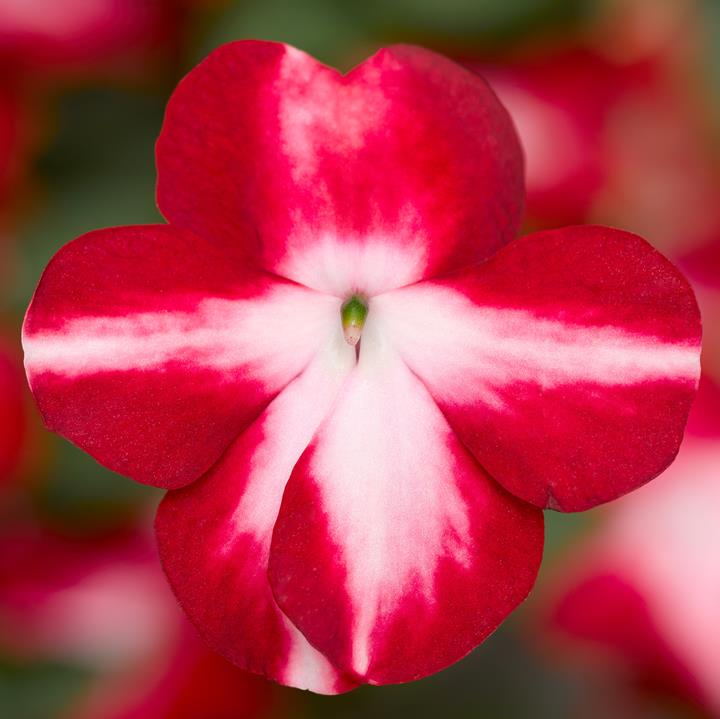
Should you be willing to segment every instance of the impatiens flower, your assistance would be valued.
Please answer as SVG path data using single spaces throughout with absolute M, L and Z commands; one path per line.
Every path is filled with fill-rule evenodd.
M 707 412 L 693 410 L 692 431 L 673 466 L 650 485 L 614 505 L 599 530 L 566 558 L 550 590 L 548 618 L 551 638 L 575 664 L 581 659 L 592 665 L 611 669 L 615 684 L 638 685 L 671 694 L 703 707 L 712 716 L 720 715 L 720 671 L 717 660 L 717 648 L 720 641 L 720 565 L 717 554 L 720 530 L 720 409 L 718 388 L 703 380 L 699 398 L 713 403 L 715 411 L 714 423 Z
M 289 684 L 332 694 L 363 682 L 378 684 L 415 680 L 453 663 L 481 642 L 527 594 L 535 579 L 543 545 L 542 507 L 577 511 L 625 493 L 661 472 L 676 453 L 697 380 L 700 325 L 692 290 L 676 269 L 641 238 L 616 230 L 578 226 L 514 240 L 523 206 L 521 149 L 507 113 L 480 77 L 429 51 L 404 45 L 381 51 L 345 76 L 280 43 L 247 41 L 223 46 L 184 79 L 170 101 L 158 146 L 158 205 L 170 224 L 109 229 L 85 235 L 60 250 L 43 275 L 25 319 L 24 340 L 28 378 L 46 423 L 116 471 L 169 490 L 158 511 L 156 528 L 163 565 L 180 602 L 210 646 L 240 666 Z

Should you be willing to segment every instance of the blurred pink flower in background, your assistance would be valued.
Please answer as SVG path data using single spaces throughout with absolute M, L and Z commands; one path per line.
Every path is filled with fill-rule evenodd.
M 177 39 L 179 3 L 169 0 L 38 0 L 0 0 L 0 65 L 10 72 L 35 72 L 38 77 L 54 76 L 72 71 L 86 73 L 100 64 L 117 64 L 120 68 L 140 62 L 136 69 L 147 71 L 147 63 Z
M 708 93 L 700 68 L 701 29 L 694 2 L 607 2 L 603 20 L 590 32 L 570 39 L 557 37 L 517 50 L 499 59 L 468 62 L 469 66 L 485 75 L 513 116 L 526 153 L 527 221 L 531 226 L 554 226 L 561 223 L 594 222 L 623 227 L 648 238 L 660 249 L 673 255 L 712 240 L 720 229 L 720 207 L 716 201 L 720 172 L 719 155 L 714 151 Z
M 187 625 L 179 641 L 171 650 L 152 664 L 135 667 L 128 672 L 109 677 L 106 681 L 100 682 L 70 715 L 67 719 L 246 719 L 271 716 L 279 702 L 277 689 L 261 678 L 241 671 L 205 647 L 196 636 L 193 629 Z
M 552 645 L 573 662 L 583 661 L 609 684 L 639 686 L 677 695 L 716 714 L 720 712 L 720 665 L 717 661 L 717 648 L 720 644 L 720 563 L 717 554 L 720 536 L 720 389 L 705 377 L 691 418 L 687 436 L 676 461 L 661 477 L 607 509 L 599 529 L 560 563 L 548 587 L 547 631 Z
M 471 67 L 484 75 L 510 112 L 521 138 L 526 158 L 527 212 L 531 223 L 547 226 L 563 223 L 584 222 L 607 180 L 610 170 L 603 144 L 612 113 L 630 94 L 650 81 L 654 69 L 644 62 L 631 65 L 619 64 L 591 49 L 578 46 L 546 46 L 491 64 L 469 63 Z
M 156 567 L 156 561 L 150 542 L 139 536 L 116 536 L 88 539 L 57 536 L 35 527 L 23 524 L 19 527 L 3 526 L 3 552 L 0 558 L 0 645 L 11 648 L 14 654 L 72 659 L 82 663 L 111 666 L 146 653 L 176 631 L 177 619 L 173 610 L 174 604 Z
M 5 526 L 2 531 L 3 552 L 0 556 L 0 647 L 5 654 L 30 660 L 50 659 L 75 663 L 98 673 L 88 692 L 80 697 L 68 716 L 77 719 L 239 719 L 266 715 L 277 693 L 265 681 L 245 674 L 204 648 L 183 616 L 165 582 L 149 538 L 134 531 L 89 539 L 64 537 L 26 523 L 19 526 Z

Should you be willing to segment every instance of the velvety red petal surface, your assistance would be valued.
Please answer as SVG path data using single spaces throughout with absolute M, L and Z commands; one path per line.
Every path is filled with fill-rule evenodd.
M 423 283 L 375 298 L 371 306 L 411 369 L 422 379 L 457 432 L 488 472 L 513 494 L 537 505 L 565 511 L 581 510 L 618 497 L 652 478 L 670 464 L 678 449 L 699 378 L 700 317 L 691 287 L 673 265 L 637 235 L 599 227 L 576 227 L 530 235 L 514 242 L 480 267 L 434 282 Z
M 335 337 L 306 370 L 282 392 L 205 477 L 185 489 L 168 493 L 158 510 L 156 529 L 163 565 L 179 601 L 208 643 L 237 665 L 283 683 L 324 693 L 335 693 L 355 686 L 318 653 L 277 607 L 266 576 L 272 531 L 286 484 L 293 467 L 334 402 L 338 390 L 356 360 L 354 350 L 345 344 L 337 321 Z
M 335 664 L 355 674 L 360 680 L 376 684 L 403 682 L 429 675 L 459 659 L 480 643 L 525 598 L 535 579 L 543 544 L 543 517 L 538 510 L 511 497 L 489 479 L 456 438 L 426 390 L 377 332 L 369 316 L 363 337 L 359 363 L 343 387 L 335 407 L 292 472 L 284 494 L 271 545 L 269 576 L 277 602 L 308 639 Z
M 142 482 L 164 487 L 178 487 L 195 479 L 207 469 L 282 387 L 304 369 L 326 336 L 327 328 L 336 326 L 340 301 L 278 279 L 247 271 L 237 253 L 226 247 L 220 254 L 216 247 L 193 235 L 164 225 L 103 230 L 85 235 L 62 248 L 45 271 L 27 313 L 23 334 L 26 370 L 37 403 L 48 427 L 62 434 L 110 468 Z
M 350 289 L 370 294 L 481 260 L 515 236 L 522 210 L 522 159 L 518 141 L 507 113 L 484 82 L 471 72 L 427 50 L 403 45 L 381 51 L 345 76 L 293 48 L 268 42 L 244 41 L 220 47 L 182 81 L 170 101 L 157 149 L 159 207 L 169 221 L 215 241 L 235 247 L 244 243 L 244 250 L 270 270 L 323 291 L 343 293 Z

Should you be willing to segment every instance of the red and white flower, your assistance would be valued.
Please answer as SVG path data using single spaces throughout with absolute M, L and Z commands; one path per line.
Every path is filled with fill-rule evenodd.
M 29 380 L 46 423 L 116 471 L 170 490 L 159 509 L 156 525 L 162 561 L 181 604 L 211 646 L 239 665 L 289 684 L 332 694 L 366 681 L 375 684 L 413 680 L 443 668 L 478 645 L 527 594 L 535 579 L 543 543 L 542 507 L 579 510 L 624 494 L 662 471 L 677 451 L 699 372 L 700 321 L 691 288 L 670 263 L 637 236 L 600 227 L 571 227 L 514 240 L 522 212 L 522 156 L 508 113 L 478 76 L 429 51 L 404 46 L 383 50 L 345 76 L 292 48 L 267 42 L 241 42 L 219 48 L 183 81 L 170 101 L 158 148 L 158 203 L 169 225 L 109 229 L 85 235 L 60 250 L 44 274 L 27 314 L 23 336 Z

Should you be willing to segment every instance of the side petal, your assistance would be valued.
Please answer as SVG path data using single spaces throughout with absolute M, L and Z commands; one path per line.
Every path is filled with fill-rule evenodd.
M 293 467 L 336 397 L 340 385 L 354 363 L 354 350 L 346 345 L 339 330 L 330 347 L 320 353 L 306 371 L 284 390 L 204 478 L 184 489 L 168 493 L 157 511 L 156 530 L 162 563 L 179 601 L 206 641 L 219 653 L 243 668 L 266 676 L 282 683 L 323 693 L 343 692 L 355 686 L 328 662 L 289 621 L 276 605 L 266 576 L 272 530 L 280 506 L 283 490 Z
M 700 319 L 692 288 L 672 264 L 640 238 L 625 232 L 597 227 L 578 227 L 539 233 L 517 240 L 481 267 L 440 281 L 424 283 L 376 298 L 370 312 L 377 314 L 411 369 L 420 376 L 459 435 L 489 473 L 513 494 L 537 505 L 565 511 L 582 510 L 624 494 L 659 474 L 676 455 L 699 379 Z
M 158 204 L 170 222 L 221 242 L 237 245 L 240 237 L 258 237 L 257 243 L 246 243 L 245 250 L 274 272 L 323 291 L 338 293 L 355 290 L 370 294 L 481 260 L 514 237 L 521 219 L 523 199 L 522 154 L 508 114 L 482 79 L 443 57 L 419 48 L 403 46 L 382 50 L 345 76 L 291 47 L 268 42 L 242 41 L 220 47 L 182 81 L 169 103 L 157 149 Z
M 543 546 L 543 523 L 540 511 L 511 497 L 489 479 L 456 438 L 424 387 L 368 325 L 364 331 L 359 363 L 341 391 L 337 404 L 296 466 L 286 488 L 271 546 L 269 577 L 278 604 L 315 647 L 321 650 L 334 664 L 352 672 L 360 680 L 375 684 L 405 682 L 431 674 L 459 659 L 484 640 L 525 597 L 534 583 Z
M 26 369 L 31 387 L 47 427 L 65 436 L 113 470 L 148 484 L 171 488 L 193 481 L 210 467 L 242 429 L 247 426 L 278 391 L 303 370 L 338 319 L 338 300 L 267 276 L 246 272 L 238 255 L 218 250 L 190 233 L 165 226 L 107 229 L 83 236 L 61 249 L 46 269 L 27 313 L 23 330 Z

